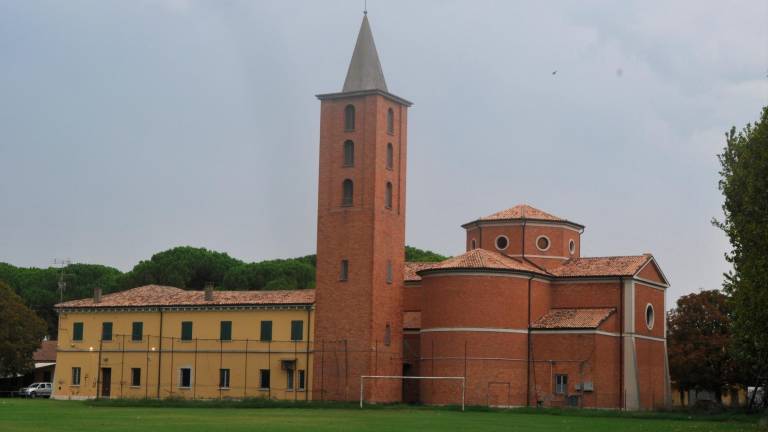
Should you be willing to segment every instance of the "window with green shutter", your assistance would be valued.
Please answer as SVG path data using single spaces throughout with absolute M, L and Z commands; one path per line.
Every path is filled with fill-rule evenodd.
M 83 332 L 84 328 L 82 322 L 75 322 L 73 325 L 72 340 L 75 341 L 82 341 L 83 339 Z
M 291 321 L 291 341 L 299 341 L 303 339 L 303 321 L 299 320 Z
M 231 341 L 232 339 L 232 322 L 230 321 L 221 321 L 220 324 L 220 340 L 225 341 Z
M 261 321 L 261 325 L 260 340 L 263 341 L 271 341 L 272 339 L 272 321 Z
M 132 341 L 141 341 L 143 338 L 143 322 L 133 322 L 132 325 Z
M 110 341 L 112 340 L 112 336 L 113 324 L 112 322 L 103 322 L 102 327 L 102 340 L 105 341 Z
M 181 324 L 181 340 L 185 341 L 189 341 L 192 340 L 192 335 L 193 329 L 192 322 L 190 321 L 183 321 Z

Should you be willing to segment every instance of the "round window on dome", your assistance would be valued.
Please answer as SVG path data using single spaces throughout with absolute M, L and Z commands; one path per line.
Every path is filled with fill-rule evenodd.
M 649 330 L 653 328 L 655 317 L 654 309 L 652 305 L 649 303 L 646 307 L 646 324 Z
M 575 253 L 576 249 L 576 245 L 574 240 L 572 239 L 570 240 L 569 241 L 569 251 L 572 256 Z
M 509 241 L 507 237 L 503 235 L 501 235 L 496 238 L 495 243 L 497 249 L 500 250 L 504 250 L 508 247 L 509 243 Z
M 538 249 L 542 251 L 546 251 L 548 250 L 550 246 L 550 242 L 549 238 L 543 235 L 539 236 L 536 240 L 536 245 Z

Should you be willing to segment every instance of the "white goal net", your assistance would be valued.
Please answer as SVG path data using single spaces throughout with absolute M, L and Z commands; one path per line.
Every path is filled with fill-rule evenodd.
M 384 379 L 385 380 L 389 379 L 416 380 L 441 380 L 460 381 L 461 387 L 461 410 L 464 411 L 465 407 L 465 377 L 434 376 L 391 376 L 377 375 L 375 376 L 361 376 L 360 379 L 360 401 L 359 399 L 360 408 L 363 408 L 364 400 L 364 389 L 366 380 Z

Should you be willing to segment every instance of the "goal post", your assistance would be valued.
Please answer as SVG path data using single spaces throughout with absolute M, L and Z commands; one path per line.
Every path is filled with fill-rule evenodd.
M 366 380 L 377 379 L 399 379 L 406 380 L 404 379 L 425 380 L 452 380 L 461 382 L 461 410 L 465 411 L 465 385 L 466 377 L 436 376 L 399 376 L 377 375 L 362 375 L 360 378 L 360 398 L 359 402 L 360 408 L 363 408 L 364 400 L 364 386 Z

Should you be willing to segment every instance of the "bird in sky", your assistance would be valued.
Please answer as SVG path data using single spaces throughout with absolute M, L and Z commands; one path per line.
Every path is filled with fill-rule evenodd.
M 552 72 L 552 75 L 556 75 L 558 71 L 556 70 Z

